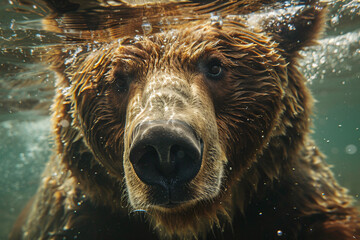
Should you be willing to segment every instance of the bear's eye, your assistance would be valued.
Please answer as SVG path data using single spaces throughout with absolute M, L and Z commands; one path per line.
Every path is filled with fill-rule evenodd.
M 115 72 L 113 77 L 114 79 L 114 83 L 116 87 L 116 90 L 121 93 L 127 92 L 130 84 L 130 76 L 121 72 Z
M 205 63 L 202 68 L 204 72 L 207 77 L 214 80 L 218 80 L 222 78 L 224 70 L 220 59 L 214 58 L 216 59 L 212 59 Z
M 220 74 L 222 70 L 221 67 L 222 66 L 217 65 L 213 65 L 209 68 L 209 72 L 207 72 L 211 75 L 216 76 Z

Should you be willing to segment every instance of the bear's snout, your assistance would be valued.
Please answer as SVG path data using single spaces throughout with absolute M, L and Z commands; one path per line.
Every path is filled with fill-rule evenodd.
M 154 121 L 148 121 L 141 123 L 135 127 L 133 134 L 133 138 L 130 149 L 130 161 L 139 179 L 152 188 L 153 203 L 161 205 L 170 205 L 183 202 L 192 198 L 188 196 L 186 184 L 195 178 L 200 169 L 202 161 L 203 143 L 202 139 L 197 137 L 193 128 L 183 121 L 175 120 L 158 120 Z

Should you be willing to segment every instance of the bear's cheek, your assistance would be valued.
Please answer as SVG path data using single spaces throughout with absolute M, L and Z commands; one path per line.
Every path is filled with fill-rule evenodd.
M 237 178 L 245 173 L 249 168 L 257 157 L 257 153 L 261 153 L 266 148 L 274 130 L 280 123 L 280 118 L 284 108 L 282 101 L 284 94 L 283 86 L 280 79 L 278 79 L 276 74 L 269 74 L 265 67 L 260 65 L 254 70 L 249 65 L 247 69 L 239 68 L 228 74 L 227 77 L 218 81 L 207 81 L 207 87 L 209 90 L 215 110 L 220 142 L 223 143 L 227 159 L 230 159 L 228 166 L 231 171 L 227 174 L 236 175 Z M 242 72 L 251 71 L 260 71 L 260 74 L 252 76 L 251 78 L 242 76 Z
M 127 189 L 130 202 L 134 208 L 150 208 L 162 211 L 168 211 L 204 200 L 208 200 L 217 196 L 221 186 L 224 166 L 227 160 L 219 139 L 215 113 L 212 101 L 208 92 L 199 81 L 195 81 L 190 84 L 175 76 L 158 77 L 156 82 L 148 82 L 145 88 L 133 95 L 129 101 L 127 109 L 124 144 L 124 169 Z M 167 78 L 178 80 L 166 83 Z M 157 84 L 162 85 L 158 89 Z
M 238 99 L 237 101 L 232 100 L 227 108 L 227 112 L 222 112 L 218 114 L 219 133 L 221 141 L 227 142 L 227 153 L 231 153 L 231 156 L 227 156 L 231 161 L 230 165 L 232 169 L 232 172 L 236 172 L 240 176 L 244 174 L 258 157 L 262 155 L 264 150 L 267 148 L 271 138 L 276 137 L 275 129 L 282 124 L 281 119 L 284 108 L 282 102 L 282 92 L 281 88 L 274 87 L 265 93 L 260 90 L 252 92 L 248 91 L 248 95 Z
M 75 98 L 74 105 L 74 116 L 78 116 L 76 122 L 79 122 L 79 127 L 83 135 L 85 136 L 86 144 L 100 163 L 112 174 L 120 178 L 123 176 L 123 167 L 122 163 L 124 131 L 127 97 L 116 92 L 116 89 L 108 88 L 99 88 L 88 89 L 82 92 Z

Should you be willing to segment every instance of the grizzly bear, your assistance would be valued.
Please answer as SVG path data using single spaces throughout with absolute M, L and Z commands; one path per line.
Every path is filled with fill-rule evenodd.
M 44 20 L 44 29 L 61 34 L 64 44 L 53 46 L 47 53 L 47 60 L 57 74 L 56 94 L 52 108 L 52 116 L 55 140 L 55 153 L 46 167 L 40 187 L 21 214 L 10 235 L 11 239 L 235 239 L 251 240 L 286 239 L 326 240 L 360 239 L 360 219 L 346 190 L 337 183 L 324 158 L 310 136 L 311 118 L 313 99 L 298 66 L 299 51 L 315 43 L 323 29 L 327 9 L 314 1 L 284 9 L 278 9 L 274 1 L 207 1 L 131 4 L 119 1 L 45 1 L 41 3 L 51 12 Z M 271 6 L 274 14 L 266 13 Z

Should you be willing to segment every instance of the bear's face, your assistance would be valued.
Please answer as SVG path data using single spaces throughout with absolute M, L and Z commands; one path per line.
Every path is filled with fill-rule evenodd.
M 286 14 L 276 18 L 254 20 L 239 18 L 224 18 L 221 23 L 207 20 L 193 20 L 166 28 L 145 36 L 128 36 L 114 30 L 114 37 L 103 43 L 86 43 L 80 47 L 55 50 L 53 65 L 59 74 L 57 82 L 58 90 L 54 106 L 54 117 L 58 152 L 66 166 L 76 178 L 82 191 L 97 205 L 104 205 L 119 212 L 124 194 L 131 210 L 145 210 L 153 226 L 166 235 L 197 236 L 219 222 L 219 218 L 231 219 L 233 212 L 242 208 L 249 202 L 260 181 L 270 181 L 280 175 L 280 167 L 293 168 L 286 155 L 299 150 L 305 135 L 298 132 L 308 128 L 311 103 L 311 98 L 304 84 L 304 78 L 297 69 L 298 50 L 310 45 L 322 29 L 325 11 L 316 7 L 302 8 L 296 15 Z M 69 34 L 69 40 L 73 40 L 71 25 L 60 25 L 54 30 L 56 19 L 49 17 L 49 29 Z M 86 35 L 79 31 L 79 36 L 97 37 L 101 35 Z M 72 18 L 70 13 L 67 21 L 78 21 L 77 17 Z M 62 126 L 63 119 L 69 121 L 69 126 Z
M 279 122 L 284 106 L 282 102 L 287 84 L 284 59 L 277 53 L 276 44 L 263 34 L 249 32 L 245 26 L 237 23 L 225 22 L 221 27 L 212 25 L 208 22 L 198 22 L 148 37 L 140 37 L 136 39 L 127 39 L 111 44 L 89 55 L 80 67 L 79 74 L 72 79 L 72 88 L 75 116 L 84 135 L 88 146 L 101 164 L 113 175 L 120 179 L 124 177 L 129 200 L 134 209 L 144 209 L 156 216 L 170 215 L 185 211 L 197 205 L 210 205 L 215 202 L 220 202 L 235 178 L 239 180 L 266 145 Z

